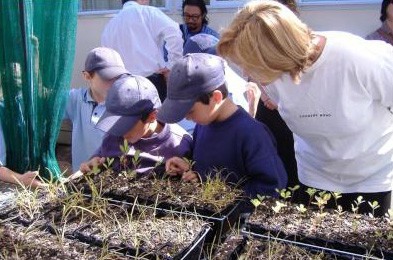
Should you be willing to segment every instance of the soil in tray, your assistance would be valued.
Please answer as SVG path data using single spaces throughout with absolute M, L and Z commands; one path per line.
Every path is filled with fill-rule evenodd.
M 152 212 L 145 211 L 127 218 L 113 214 L 111 219 L 105 219 L 100 222 L 96 222 L 75 232 L 75 236 L 79 239 L 88 243 L 92 243 L 98 245 L 106 241 L 110 247 L 122 249 L 132 249 L 141 253 L 146 252 L 153 252 L 158 255 L 168 257 L 172 257 L 190 245 L 197 238 L 205 224 L 200 220 L 196 219 L 184 218 L 173 216 L 169 216 L 162 218 L 155 218 Z
M 206 210 L 210 212 L 219 212 L 235 202 L 242 195 L 242 191 L 225 184 L 224 182 L 213 179 L 205 183 L 199 184 L 182 182 L 179 178 L 166 178 L 158 177 L 152 173 L 136 175 L 117 174 L 109 170 L 98 174 L 90 174 L 90 179 L 94 184 L 97 190 L 101 190 L 102 194 L 119 199 L 125 199 L 129 201 L 134 201 L 137 197 L 139 203 L 147 202 L 151 204 L 159 203 L 164 203 L 168 205 L 173 205 L 179 209 L 184 208 L 191 209 L 198 208 Z M 74 185 L 78 188 L 87 191 L 92 189 L 88 185 L 86 176 L 80 179 L 76 180 Z
M 240 235 L 231 235 L 226 240 L 217 250 L 213 258 L 211 259 L 215 260 L 249 259 L 258 260 L 270 259 L 303 260 L 315 260 L 319 259 L 324 260 L 337 259 L 336 256 L 333 256 L 324 252 L 311 252 L 303 248 L 282 242 L 262 240 L 251 238 L 247 238 Z
M 276 200 L 268 198 L 264 200 L 250 217 L 247 222 L 252 227 L 283 236 L 297 236 L 322 239 L 320 240 L 324 241 L 346 245 L 388 252 L 393 252 L 393 230 L 392 223 L 388 217 L 378 218 L 346 212 L 339 212 L 323 210 L 322 214 L 319 210 L 310 208 L 306 211 L 302 213 L 296 207 L 297 205 L 286 203 L 287 206 L 282 207 L 278 213 L 272 210 L 277 205 Z
M 37 229 L 27 228 L 13 224 L 8 223 L 0 225 L 0 244 L 2 245 L 0 249 L 0 259 L 15 259 L 28 260 L 33 259 L 44 260 L 53 259 L 76 260 L 74 259 L 89 260 L 98 259 L 108 257 L 104 259 L 126 259 L 126 258 L 115 253 L 108 252 L 107 250 L 85 244 L 78 241 L 59 237 Z
M 111 248 L 121 249 L 124 254 L 129 249 L 133 249 L 140 252 L 153 252 L 158 255 L 167 256 L 174 256 L 193 242 L 203 229 L 205 223 L 198 219 L 194 218 L 185 218 L 180 216 L 168 215 L 162 218 L 158 218 L 155 210 L 136 205 L 120 203 L 118 204 L 109 204 L 107 200 L 100 198 L 85 198 L 82 200 L 72 201 L 72 210 L 68 211 L 64 215 L 64 207 L 59 207 L 47 213 L 45 216 L 49 221 L 49 231 L 55 234 L 64 232 L 70 234 L 84 242 L 101 246 L 106 244 Z

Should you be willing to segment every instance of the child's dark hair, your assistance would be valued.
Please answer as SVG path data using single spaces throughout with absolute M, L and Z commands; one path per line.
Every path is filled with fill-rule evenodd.
M 144 112 L 141 116 L 141 120 L 144 124 L 146 122 L 149 116 L 152 112 L 156 110 L 157 109 L 153 109 L 148 112 Z
M 228 97 L 228 90 L 226 84 L 227 83 L 224 83 L 216 89 L 208 93 L 206 93 L 200 96 L 197 100 L 197 102 L 200 102 L 206 105 L 208 105 L 210 101 L 210 97 L 214 94 L 212 93 L 217 90 L 221 92 L 223 96 L 223 100 L 224 99 Z
M 384 22 L 387 18 L 387 9 L 390 3 L 391 5 L 392 1 L 393 0 L 383 0 L 381 6 L 381 11 L 380 18 L 381 22 Z

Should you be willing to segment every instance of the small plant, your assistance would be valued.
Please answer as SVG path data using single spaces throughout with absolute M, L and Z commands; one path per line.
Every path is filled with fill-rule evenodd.
M 16 189 L 16 204 L 19 210 L 20 214 L 25 215 L 31 220 L 38 214 L 39 214 L 42 208 L 42 202 L 38 197 L 38 193 L 39 189 L 32 191 L 27 188 L 22 186 L 23 188 L 22 190 Z
M 92 169 L 91 170 L 90 172 L 89 170 L 88 176 L 91 175 L 89 176 L 93 175 L 94 176 L 100 173 L 101 171 L 101 170 L 99 166 L 100 165 L 94 165 Z
M 195 163 L 196 162 L 192 160 L 185 157 L 183 157 L 183 159 L 188 165 L 189 166 L 187 171 L 193 170 L 192 169 L 193 167 Z
M 279 201 L 276 201 L 276 206 L 272 206 L 273 211 L 277 214 L 281 211 L 281 209 L 287 206 L 286 204 Z
M 336 210 L 333 211 L 337 214 L 339 215 L 337 216 L 342 216 L 344 213 L 343 209 L 341 205 L 338 205 Z
M 307 187 L 306 192 L 309 196 L 309 199 L 308 206 L 310 206 L 315 194 L 317 191 L 317 189 L 313 188 L 308 188 Z
M 301 214 L 305 214 L 307 212 L 307 208 L 302 204 L 298 205 L 300 206 L 296 206 L 296 208 Z
M 288 188 L 292 193 L 292 197 L 293 199 L 293 194 L 294 196 L 295 191 L 300 189 L 300 185 L 296 185 L 293 187 L 288 187 Z M 290 200 L 292 201 L 292 199 Z
M 352 226 L 352 230 L 353 228 L 354 232 L 357 232 L 359 225 L 360 224 L 358 220 L 354 219 L 351 224 Z
M 256 208 L 265 200 L 266 196 L 262 196 L 258 194 L 257 193 L 257 198 L 255 198 L 250 200 L 251 202 L 255 207 Z
M 130 148 L 127 139 L 124 139 L 123 141 L 123 145 L 120 145 L 120 149 L 122 153 L 123 154 L 119 157 L 120 161 L 120 164 L 123 170 L 127 171 L 128 167 L 128 160 L 127 156 L 130 150 Z
M 359 209 L 360 205 L 366 201 L 364 199 L 363 201 L 363 196 L 358 196 L 356 200 L 355 199 L 354 204 L 351 204 L 352 209 L 353 213 L 357 214 Z
M 220 178 L 220 172 L 217 172 L 213 177 L 209 176 L 207 177 L 206 181 L 201 184 L 201 192 L 200 197 L 196 198 L 215 206 L 214 207 L 218 210 L 222 209 L 237 198 L 240 194 L 240 191 L 230 188 L 225 182 L 225 181 Z
M 103 165 L 106 170 L 109 170 L 111 168 L 114 161 L 114 158 L 111 158 L 107 157 L 105 163 L 104 161 Z
M 320 213 L 322 213 L 329 200 L 331 199 L 331 193 L 321 192 L 320 191 L 319 196 L 315 196 L 315 198 L 316 202 L 312 202 L 312 204 L 317 205 L 319 209 Z
M 335 201 L 336 208 L 338 208 L 339 204 L 338 206 L 338 199 L 342 197 L 342 194 L 339 192 L 331 192 L 332 195 Z
M 139 166 L 141 160 L 140 156 L 141 152 L 140 150 L 135 150 L 135 152 L 132 158 L 132 162 L 134 169 L 137 169 Z
M 286 189 L 280 189 L 282 190 L 276 189 L 276 191 L 280 196 L 281 197 L 285 200 L 289 199 L 291 196 L 291 191 L 290 191 Z
M 373 216 L 374 218 L 375 212 L 375 210 L 379 208 L 380 208 L 380 206 L 378 202 L 378 201 L 369 202 L 368 200 L 369 207 L 370 206 L 372 209 L 372 213 L 370 213 L 372 218 Z

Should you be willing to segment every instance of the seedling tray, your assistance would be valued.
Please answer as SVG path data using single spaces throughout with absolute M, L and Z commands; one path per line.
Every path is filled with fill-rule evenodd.
M 176 205 L 164 202 L 156 204 L 155 201 L 129 197 L 126 198 L 116 196 L 111 198 L 112 201 L 117 203 L 122 202 L 133 204 L 133 203 L 153 209 L 159 214 L 161 213 L 165 214 L 169 213 L 179 215 L 179 214 L 184 215 L 201 218 L 203 220 L 211 224 L 211 230 L 207 236 L 206 243 L 221 243 L 225 238 L 225 234 L 233 227 L 237 225 L 241 215 L 244 213 L 251 212 L 253 208 L 251 204 L 246 199 L 240 198 L 235 202 L 231 204 L 219 212 L 214 212 L 210 210 L 202 209 L 197 207 L 191 208 L 192 207 L 183 208 Z
M 274 236 L 269 234 L 265 235 L 260 234 L 249 231 L 247 228 L 243 228 L 240 233 L 247 236 L 263 240 L 275 241 L 303 248 L 308 251 L 312 253 L 323 253 L 333 257 L 333 259 L 361 259 L 374 260 L 381 259 L 380 257 L 373 256 L 365 252 L 365 254 L 359 254 L 329 247 L 327 246 L 319 246 L 312 243 L 313 241 L 312 239 L 299 241 L 295 241 L 290 239 L 285 239 Z M 383 259 L 393 259 L 386 256 Z
M 380 250 L 372 249 L 368 249 L 363 246 L 358 245 L 346 244 L 339 241 L 335 241 L 327 240 L 316 237 L 312 237 L 296 234 L 298 235 L 287 235 L 281 231 L 275 230 L 267 230 L 260 226 L 246 223 L 242 229 L 242 233 L 246 235 L 251 235 L 255 237 L 269 239 L 291 243 L 298 246 L 304 246 L 308 251 L 313 252 L 325 252 L 338 257 L 341 259 L 364 259 L 367 255 L 367 259 L 393 259 L 393 253 Z

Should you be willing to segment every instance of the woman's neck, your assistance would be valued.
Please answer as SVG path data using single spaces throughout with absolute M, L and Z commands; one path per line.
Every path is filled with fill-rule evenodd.
M 313 34 L 312 39 L 313 50 L 308 59 L 309 59 L 309 66 L 310 66 L 316 62 L 321 55 L 324 48 L 326 44 L 326 39 L 324 36 L 318 35 L 314 35 Z

